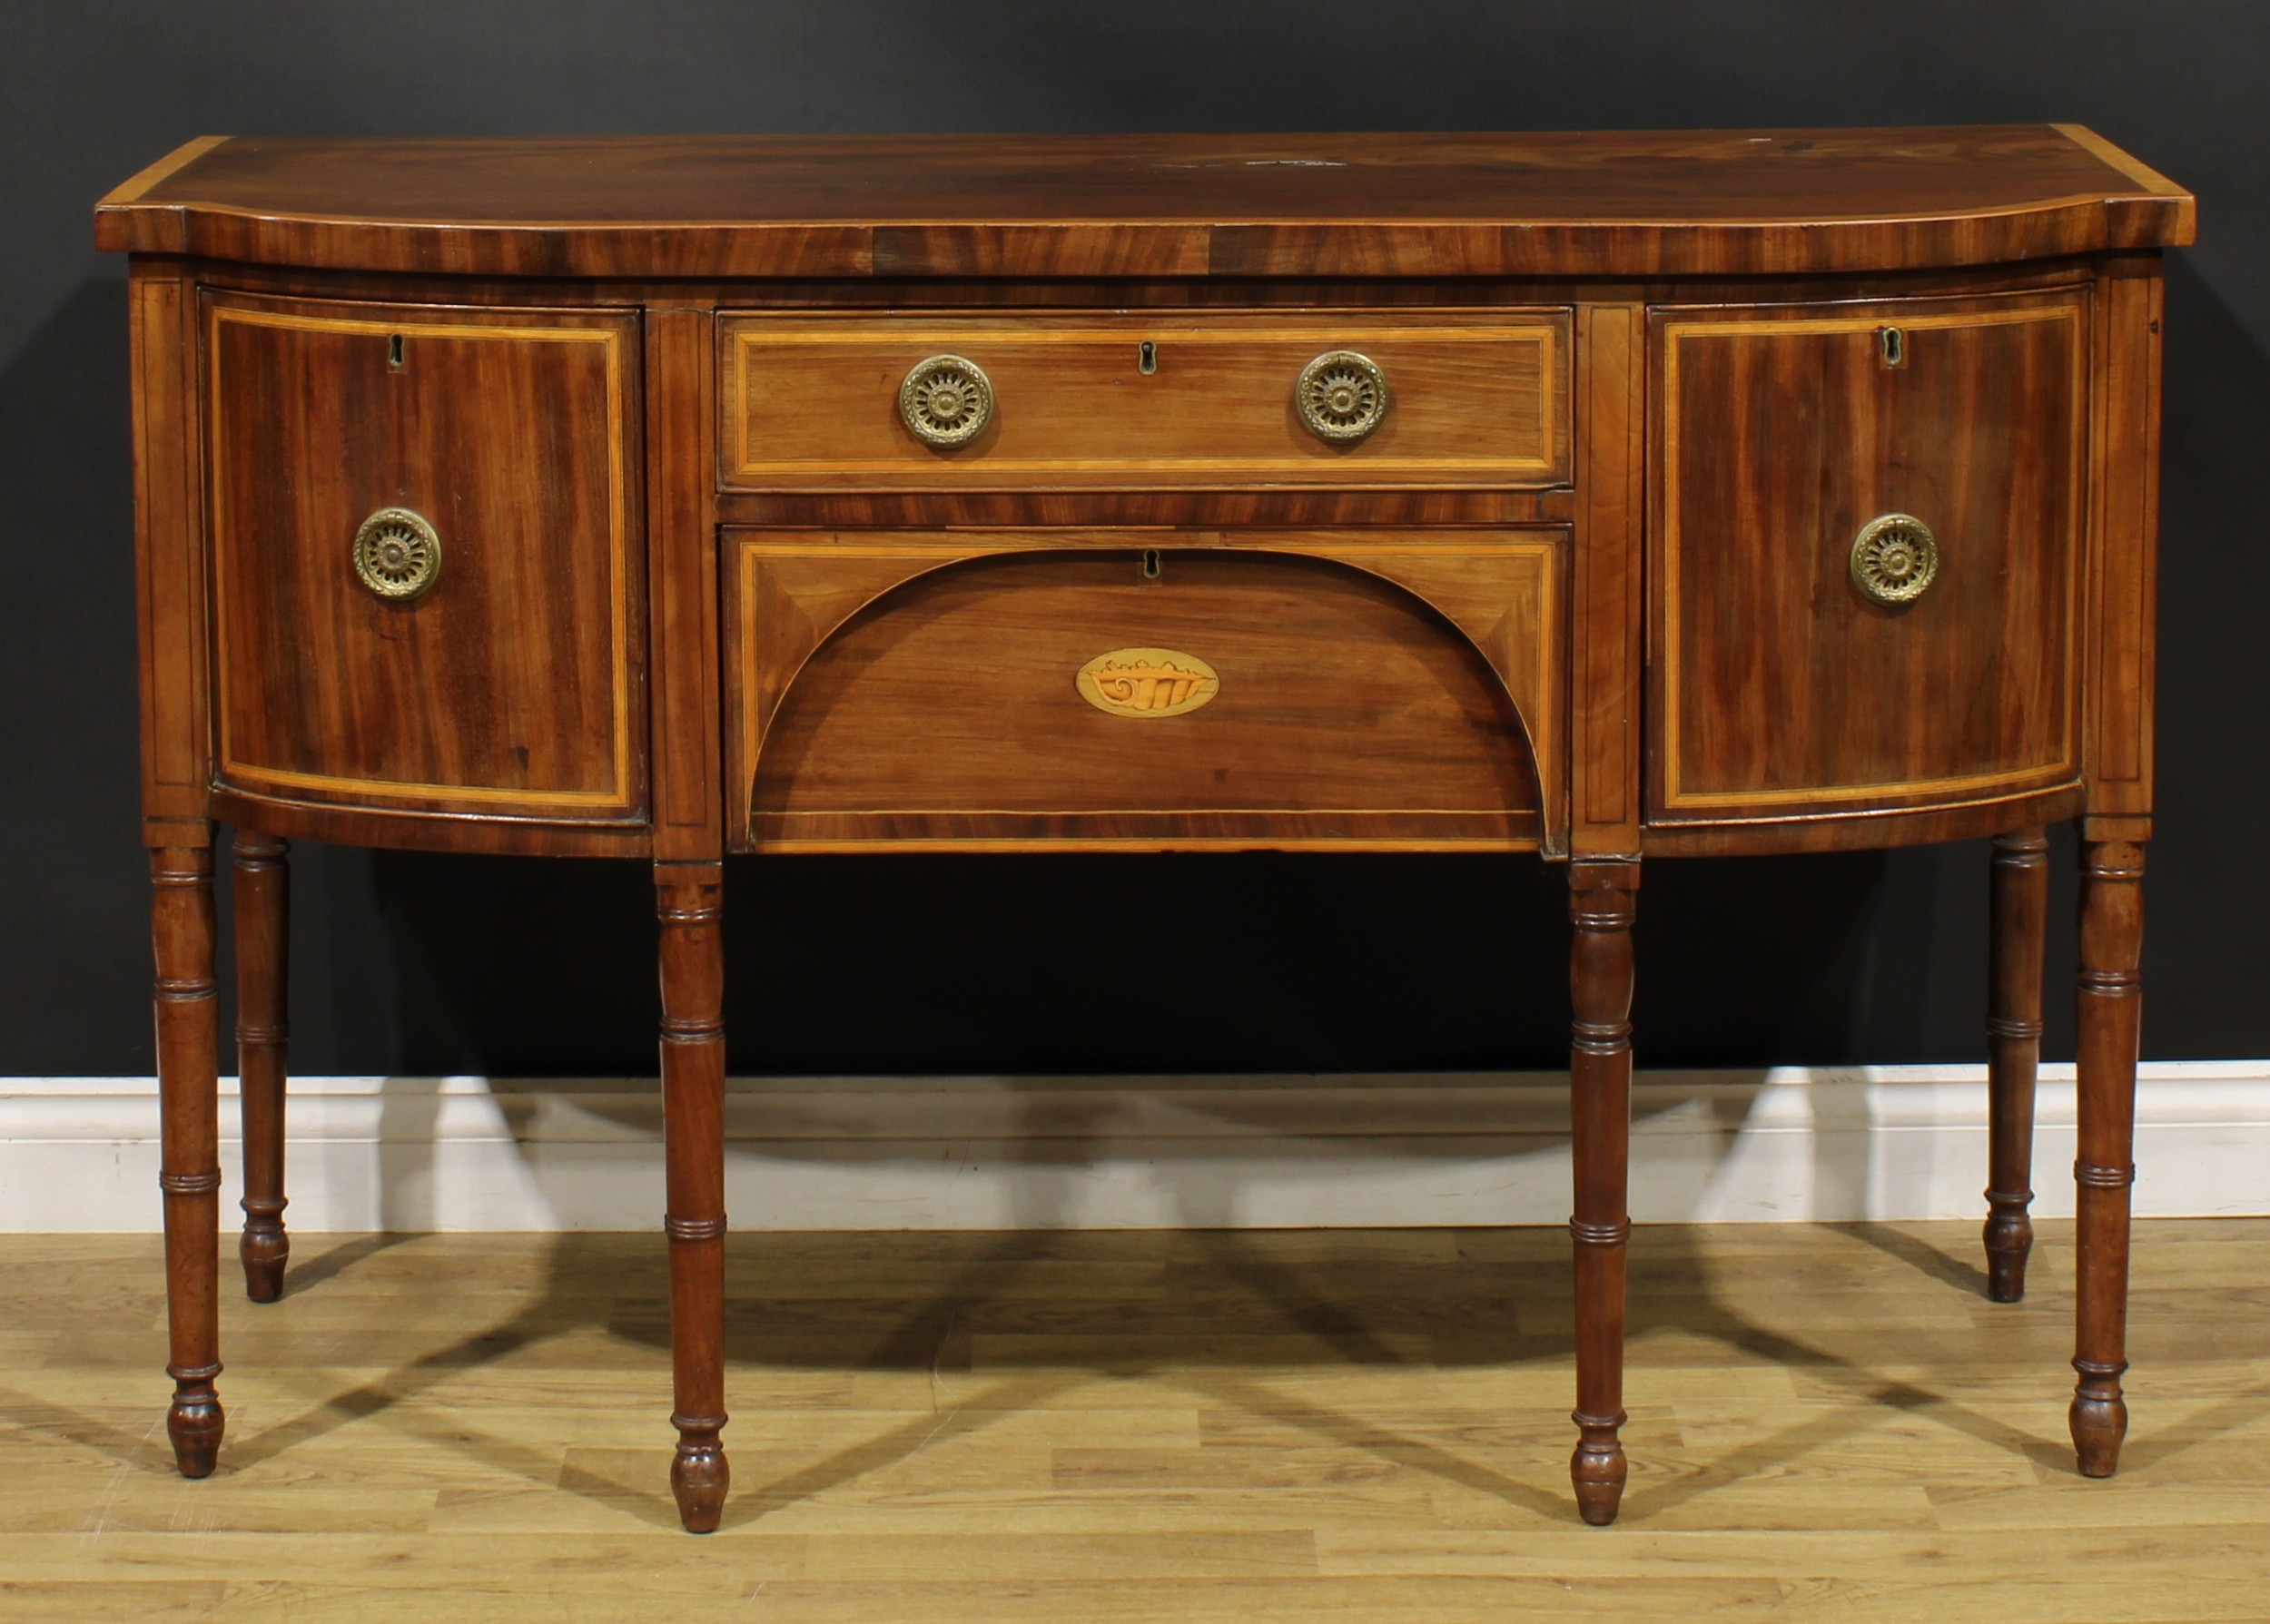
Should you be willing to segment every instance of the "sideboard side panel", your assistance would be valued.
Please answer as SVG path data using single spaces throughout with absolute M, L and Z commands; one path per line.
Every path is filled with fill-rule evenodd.
M 724 851 L 717 534 L 715 493 L 714 318 L 706 308 L 650 308 L 646 318 L 651 655 L 653 840 L 657 861 L 700 861 L 719 859 Z
M 2151 812 L 2154 749 L 2152 701 L 2156 658 L 2156 566 L 2164 285 L 2156 255 L 2109 261 L 2097 289 L 2091 496 L 2092 627 L 2088 714 L 2087 809 L 2090 817 L 2143 816 Z
M 131 271 L 130 327 L 133 393 L 138 637 L 140 645 L 143 811 L 146 822 L 167 825 L 151 842 L 175 846 L 205 843 L 210 756 L 206 632 L 206 582 L 201 439 L 196 425 L 199 368 L 198 300 L 185 265 L 169 259 L 136 259 Z
M 1641 558 L 1644 479 L 1644 311 L 1639 305 L 1581 305 L 1576 315 L 1576 485 L 1571 650 L 1571 851 L 1579 858 L 1634 857 L 1639 853 L 1641 810 L 1640 698 L 1643 678 Z

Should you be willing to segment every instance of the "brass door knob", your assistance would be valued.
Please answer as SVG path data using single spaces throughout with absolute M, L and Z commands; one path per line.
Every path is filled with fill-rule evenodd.
M 991 420 L 994 397 L 989 379 L 976 364 L 960 356 L 943 354 L 925 359 L 908 372 L 900 388 L 899 408 L 904 425 L 918 438 L 934 448 L 952 448 L 974 440 Z
M 437 580 L 442 559 L 442 543 L 434 527 L 421 516 L 405 507 L 380 507 L 363 521 L 355 534 L 351 552 L 354 570 L 364 586 L 379 597 L 395 602 L 414 599 L 431 588 Z
M 1894 607 L 1920 598 L 1936 579 L 1939 551 L 1931 531 L 1920 520 L 1907 514 L 1891 513 L 1873 518 L 1860 529 L 1850 552 L 1850 574 L 1856 587 L 1873 602 Z
M 1334 350 L 1316 357 L 1302 369 L 1295 389 L 1295 404 L 1305 426 L 1322 440 L 1344 444 L 1358 441 L 1371 434 L 1381 423 L 1389 402 L 1387 381 L 1382 369 L 1366 356 L 1350 350 Z

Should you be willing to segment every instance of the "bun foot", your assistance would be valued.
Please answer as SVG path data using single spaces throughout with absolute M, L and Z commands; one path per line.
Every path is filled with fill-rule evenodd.
M 713 1437 L 706 1442 L 680 1442 L 670 1471 L 671 1486 L 685 1530 L 694 1533 L 711 1533 L 718 1527 L 729 1485 L 730 1471 L 724 1449 Z
M 2034 1236 L 2027 1207 L 2031 1193 L 2009 1198 L 1989 1191 L 1993 1210 L 1984 1225 L 1983 1239 L 1989 1275 L 1988 1296 L 1996 1303 L 2015 1303 L 2023 1299 L 2028 1262 Z
M 1615 1521 L 1628 1473 L 1628 1462 L 1613 1427 L 1581 1423 L 1584 1434 L 1571 1459 L 1571 1476 L 1580 1516 L 1586 1524 L 1605 1527 Z
M 225 1425 L 225 1413 L 216 1395 L 208 1385 L 202 1394 L 176 1395 L 169 1412 L 166 1427 L 181 1475 L 193 1480 L 207 1477 L 214 1471 Z
M 2081 1475 L 2093 1478 L 2108 1478 L 2116 1473 L 2127 1423 L 2127 1411 L 2117 1377 L 2125 1365 L 2104 1371 L 2084 1371 L 2068 1412 L 2068 1422 Z
M 240 1238 L 240 1253 L 248 1299 L 259 1303 L 275 1303 L 283 1294 L 283 1281 L 290 1252 L 289 1237 L 279 1224 L 272 1230 L 247 1228 Z
M 2025 1296 L 2027 1256 L 2022 1253 L 2014 1256 L 1989 1253 L 1988 1259 L 1988 1297 L 1993 1303 L 2008 1304 L 2022 1301 Z

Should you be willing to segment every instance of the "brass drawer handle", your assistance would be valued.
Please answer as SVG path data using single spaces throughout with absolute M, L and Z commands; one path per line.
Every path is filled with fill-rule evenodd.
M 363 521 L 355 534 L 351 552 L 354 569 L 364 586 L 380 598 L 397 602 L 415 599 L 430 589 L 437 580 L 442 559 L 442 543 L 434 527 L 421 516 L 405 507 L 380 507 Z
M 903 380 L 899 394 L 899 409 L 905 426 L 915 437 L 934 448 L 953 448 L 973 440 L 990 422 L 993 408 L 993 392 L 988 377 L 975 363 L 956 355 L 943 354 L 928 357 L 911 369 Z
M 1388 384 L 1383 370 L 1367 356 L 1349 350 L 1333 350 L 1314 358 L 1301 371 L 1295 390 L 1296 406 L 1306 427 L 1322 440 L 1345 444 L 1362 440 L 1378 427 L 1388 407 Z
M 1933 533 L 1920 520 L 1907 514 L 1892 513 L 1873 518 L 1860 530 L 1850 553 L 1850 573 L 1854 585 L 1867 597 L 1879 604 L 1895 606 L 1914 602 L 1932 585 L 1938 573 L 1939 551 Z

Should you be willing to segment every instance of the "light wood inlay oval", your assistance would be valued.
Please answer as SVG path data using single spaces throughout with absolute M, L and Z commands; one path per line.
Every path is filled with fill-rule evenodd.
M 1110 715 L 1150 719 L 1185 714 L 1209 703 L 1219 692 L 1219 675 L 1206 661 L 1173 650 L 1131 647 L 1112 650 L 1089 660 L 1076 674 L 1076 686 L 1082 698 Z

